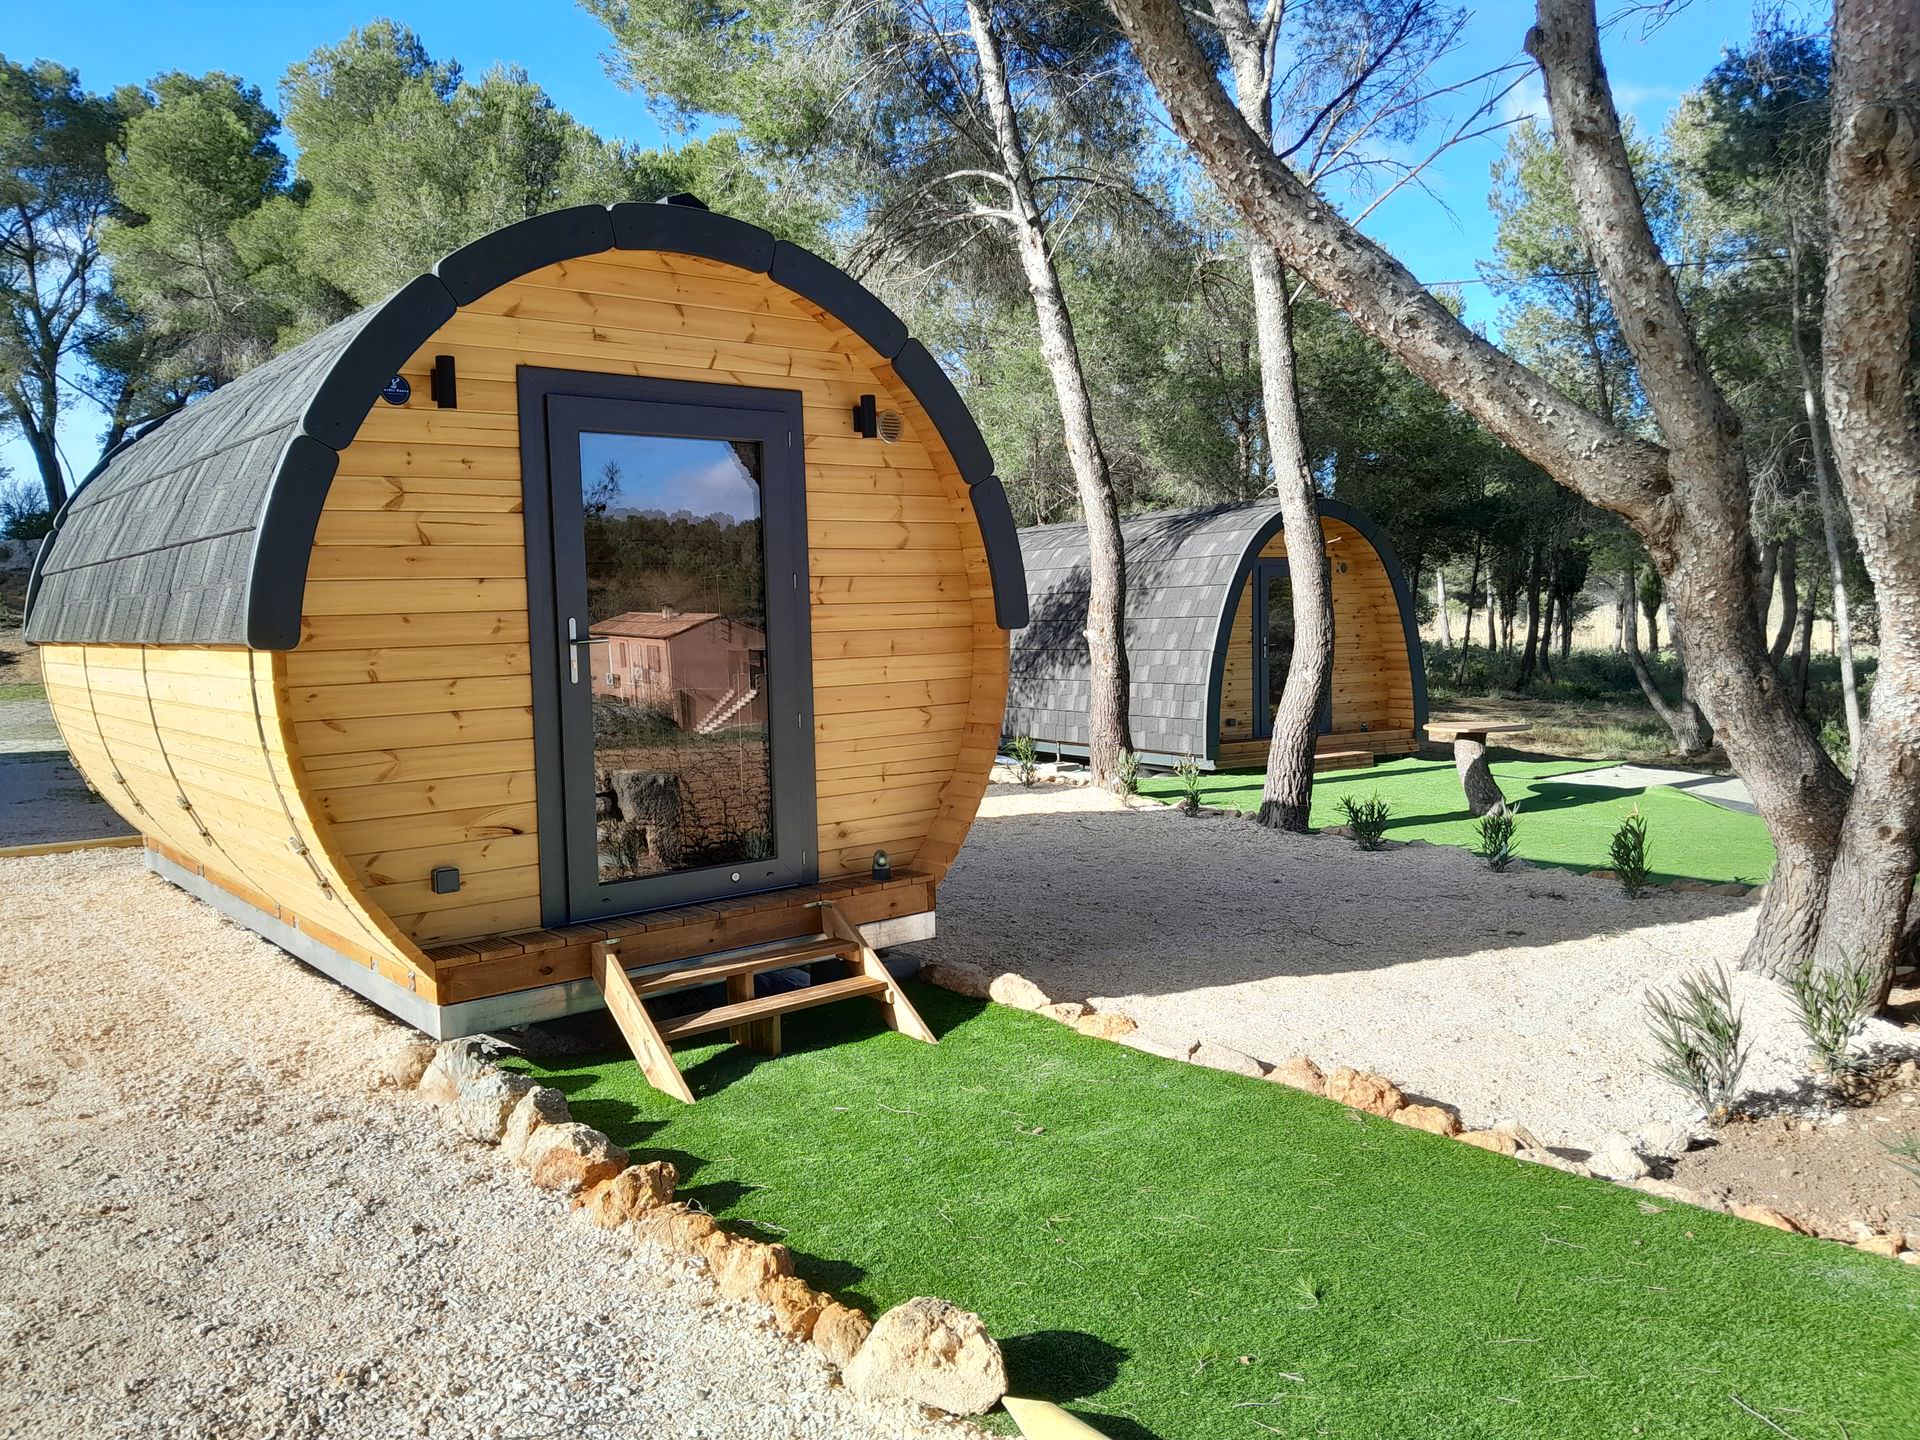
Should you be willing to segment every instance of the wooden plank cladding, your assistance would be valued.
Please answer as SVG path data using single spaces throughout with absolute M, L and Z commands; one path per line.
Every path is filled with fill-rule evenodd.
M 338 460 L 280 630 L 257 614 L 251 593 L 220 613 L 241 632 L 233 643 L 59 641 L 43 648 L 47 690 L 78 765 L 156 853 L 411 995 L 443 1007 L 588 977 L 592 943 L 618 934 L 628 964 L 683 958 L 794 934 L 816 920 L 807 903 L 831 897 L 854 924 L 929 912 L 986 787 L 1005 700 L 1008 661 L 981 529 L 962 467 L 927 409 L 865 338 L 769 276 L 681 252 L 614 250 L 537 268 L 477 296 L 441 268 L 452 317 L 412 326 L 385 315 L 412 353 L 390 357 L 411 395 L 327 430 L 312 389 L 332 372 L 288 357 L 268 368 L 309 387 L 305 396 L 258 396 L 268 383 L 245 377 L 168 422 L 172 437 L 219 429 L 207 415 L 281 416 L 291 440 L 256 447 L 276 467 L 307 445 Z M 544 837 L 536 711 L 554 678 L 534 673 L 545 564 L 530 567 L 518 376 L 526 368 L 769 389 L 797 396 L 804 480 L 807 625 L 815 820 L 808 828 L 819 884 L 553 931 L 553 837 Z M 864 395 L 904 418 L 896 444 L 855 434 L 851 414 Z M 457 372 L 457 403 L 438 404 L 431 372 L 447 356 Z M 868 878 L 876 848 L 889 851 L 896 879 L 878 885 Z
M 1331 569 L 1335 644 L 1330 699 L 1332 735 L 1342 737 L 1342 748 L 1371 750 L 1375 753 L 1407 753 L 1416 748 L 1411 739 L 1416 722 L 1413 683 L 1401 612 L 1384 560 L 1371 543 L 1350 524 L 1329 516 L 1321 516 Z M 1243 583 L 1231 623 L 1222 669 L 1218 764 L 1229 765 L 1259 763 L 1265 754 L 1265 741 L 1254 742 L 1253 720 L 1262 682 L 1255 672 L 1254 618 L 1257 602 L 1251 577 Z M 1285 559 L 1285 537 L 1278 533 L 1261 548 L 1261 559 Z M 1361 737 L 1375 731 L 1407 737 L 1405 746 L 1367 744 Z

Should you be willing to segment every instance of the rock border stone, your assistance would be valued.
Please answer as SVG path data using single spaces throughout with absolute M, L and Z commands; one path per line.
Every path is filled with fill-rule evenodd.
M 494 1146 L 533 1187 L 569 1197 L 569 1209 L 590 1225 L 703 1263 L 723 1297 L 768 1308 L 773 1329 L 791 1341 L 809 1343 L 852 1391 L 867 1398 L 907 1399 L 951 1415 L 975 1415 L 991 1409 L 1006 1393 L 1004 1356 L 980 1317 L 942 1300 L 918 1296 L 874 1319 L 796 1276 L 789 1248 L 727 1231 L 698 1206 L 674 1199 L 679 1175 L 667 1160 L 633 1162 L 628 1152 L 598 1130 L 573 1120 L 564 1095 L 496 1064 L 505 1047 L 483 1036 L 444 1042 L 405 1041 L 376 1068 L 375 1087 L 407 1090 L 438 1108 L 449 1128 L 460 1138 Z M 1040 992 L 1020 976 L 1006 976 L 1008 993 L 1027 1000 Z M 955 974 L 958 983 L 973 984 L 972 975 Z

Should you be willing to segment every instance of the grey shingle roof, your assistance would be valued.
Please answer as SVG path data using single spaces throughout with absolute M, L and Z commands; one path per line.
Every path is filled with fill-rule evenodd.
M 1025 619 L 1025 589 L 1011 518 L 983 440 L 945 374 L 876 298 L 831 265 L 750 225 L 713 214 L 694 204 L 583 206 L 518 223 L 459 250 L 388 299 L 336 325 L 118 446 L 74 492 L 42 550 L 28 590 L 26 637 L 31 642 L 236 645 L 282 650 L 297 645 L 308 553 L 337 460 L 394 372 L 464 304 L 507 280 L 562 259 L 613 248 L 670 249 L 766 272 L 867 337 L 895 368 L 942 435 L 971 490 L 1003 626 L 1016 629 Z
M 1277 502 L 1134 515 L 1121 521 L 1128 580 L 1126 644 L 1130 668 L 1130 707 L 1134 745 L 1145 753 L 1206 758 L 1215 753 L 1220 655 L 1242 579 L 1259 551 L 1283 526 Z M 1020 530 L 1029 597 L 1030 623 L 1013 637 L 1006 731 L 1085 746 L 1091 664 L 1084 632 L 1089 582 L 1086 525 L 1078 522 Z M 1379 550 L 1406 614 L 1412 604 L 1392 551 L 1368 519 L 1336 500 L 1321 498 L 1321 514 L 1351 524 Z M 1424 714 L 1423 683 L 1416 660 L 1415 681 Z

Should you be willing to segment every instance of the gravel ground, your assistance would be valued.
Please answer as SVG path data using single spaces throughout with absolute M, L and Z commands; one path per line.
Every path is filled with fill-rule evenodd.
M 8 1436 L 359 1437 L 673 1437 L 677 1440 L 970 1436 L 979 1432 L 851 1398 L 810 1348 L 781 1342 L 750 1308 L 725 1301 L 689 1267 L 564 1218 L 564 1203 L 529 1189 L 494 1151 L 451 1139 L 424 1104 L 367 1089 L 369 1067 L 403 1032 L 367 1005 L 144 871 L 135 852 L 109 851 L 0 862 L 0 1042 L 8 1059 L 0 1135 L 0 1403 Z
M 1754 900 L 1659 890 L 1629 903 L 1612 883 L 1549 870 L 1494 874 L 1460 848 L 1419 845 L 1365 854 L 1337 837 L 1281 835 L 1239 818 L 1190 818 L 1156 803 L 1127 807 L 1087 787 L 995 785 L 940 896 L 940 938 L 913 947 L 919 955 L 1024 972 L 1056 999 L 1085 999 L 1133 1014 L 1147 1039 L 1182 1048 L 1208 1038 L 1272 1063 L 1296 1054 L 1383 1072 L 1415 1096 L 1456 1106 L 1469 1128 L 1517 1118 L 1552 1146 L 1583 1153 L 1608 1131 L 1636 1132 L 1651 1121 L 1693 1122 L 1690 1103 L 1649 1071 L 1645 991 L 1706 963 L 1736 964 L 1753 929 Z M 1805 1074 L 1805 1049 L 1777 986 L 1740 974 L 1734 983 L 1755 1042 L 1745 1081 L 1750 1092 L 1797 1095 Z M 1911 1049 L 1915 1036 L 1876 1020 L 1870 1041 Z

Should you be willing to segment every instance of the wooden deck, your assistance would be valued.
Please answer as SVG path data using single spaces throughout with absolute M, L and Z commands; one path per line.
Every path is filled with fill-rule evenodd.
M 1388 729 L 1324 734 L 1317 742 L 1315 771 L 1370 767 L 1378 757 L 1415 753 L 1419 743 L 1412 729 Z M 1268 757 L 1269 741 L 1263 739 L 1221 743 L 1216 764 L 1223 769 L 1262 766 Z

